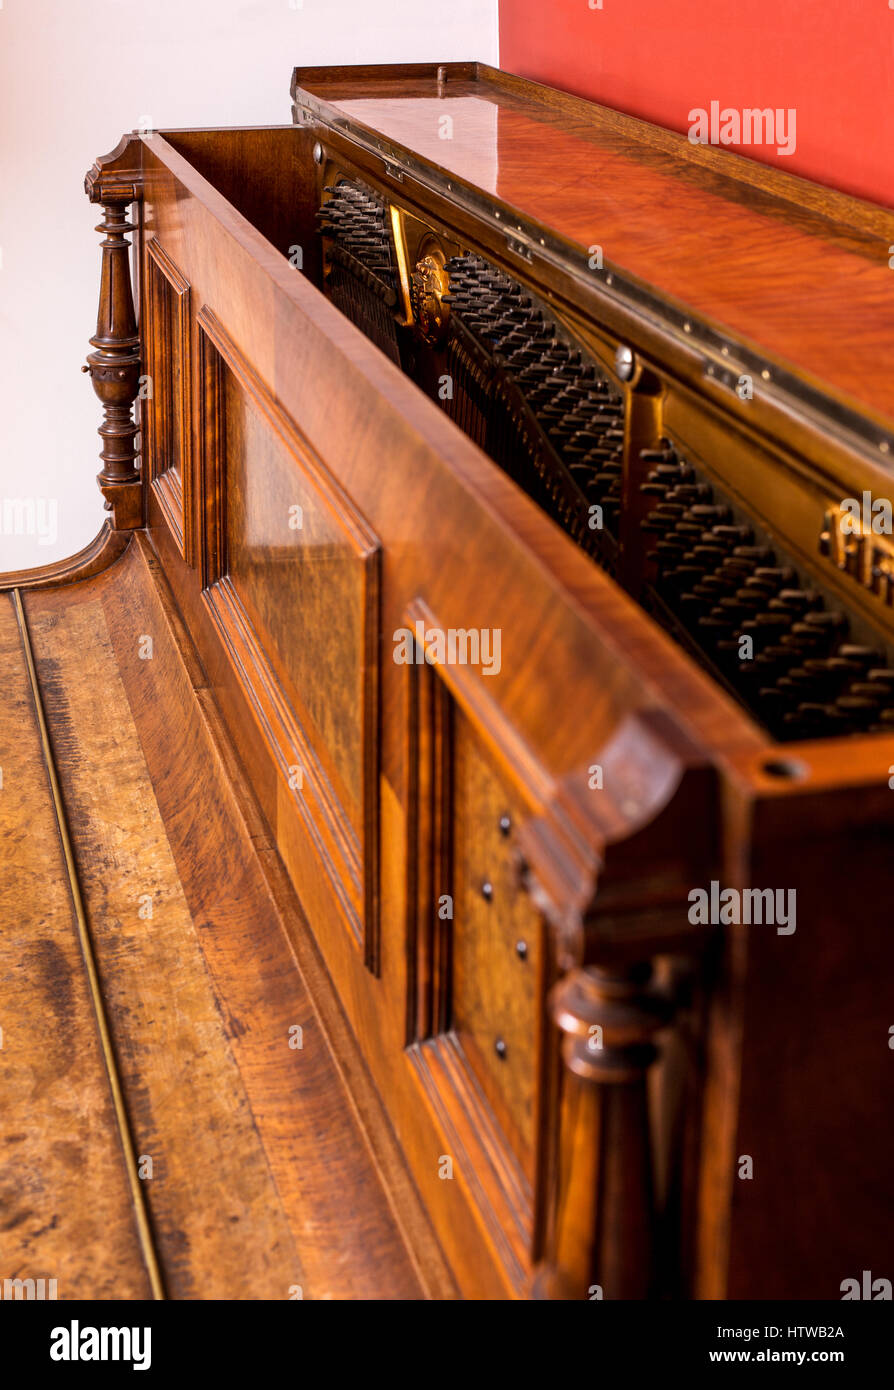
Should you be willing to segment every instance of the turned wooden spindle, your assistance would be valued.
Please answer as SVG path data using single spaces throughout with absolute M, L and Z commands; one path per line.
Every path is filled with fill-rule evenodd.
M 652 1036 L 670 1020 L 671 1008 L 667 1000 L 650 989 L 651 965 L 637 964 L 608 969 L 592 967 L 573 970 L 558 983 L 550 997 L 551 1013 L 562 1034 L 561 1107 L 553 1211 L 544 1259 L 535 1276 L 534 1297 L 587 1300 L 598 1285 L 604 1299 L 644 1299 L 653 1292 L 654 1250 L 654 1198 L 647 1088 L 648 1071 L 658 1054 Z
M 136 461 L 135 438 L 139 430 L 131 410 L 140 385 L 140 339 L 136 323 L 129 262 L 130 244 L 126 234 L 136 229 L 127 216 L 132 194 L 116 198 L 102 196 L 104 219 L 95 230 L 105 233 L 102 245 L 102 272 L 96 333 L 90 340 L 94 351 L 89 354 L 86 367 L 103 407 L 104 419 L 98 431 L 104 443 L 100 455 L 104 467 L 97 479 L 117 529 L 140 525 L 140 481 Z

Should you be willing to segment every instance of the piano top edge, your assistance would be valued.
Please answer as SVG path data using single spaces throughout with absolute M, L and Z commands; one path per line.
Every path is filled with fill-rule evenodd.
M 721 148 L 691 143 L 685 135 L 484 65 L 467 63 L 347 68 L 295 68 L 292 84 L 296 118 L 319 122 L 399 167 L 403 176 L 422 177 L 446 196 L 480 203 L 476 215 L 502 219 L 504 233 L 528 232 L 535 259 L 549 242 L 566 269 L 602 242 L 607 285 L 638 303 L 647 291 L 647 311 L 673 306 L 667 325 L 687 347 L 704 338 L 705 350 L 729 354 L 768 381 L 770 373 L 788 399 L 849 434 L 861 452 L 882 462 L 894 452 L 894 386 L 884 366 L 894 348 L 889 249 L 894 240 L 894 212 Z M 454 139 L 434 134 L 433 100 L 440 119 L 447 99 L 457 101 Z
M 731 185 L 745 184 L 773 200 L 812 212 L 822 219 L 879 237 L 894 237 L 894 209 L 712 144 L 692 143 L 685 134 L 624 111 L 480 62 L 295 67 L 291 90 L 294 99 L 299 90 L 336 107 L 357 100 L 387 101 L 457 96 L 475 97 L 509 109 L 535 111 L 567 124 L 573 118 L 582 128 L 574 132 L 581 136 L 600 136 L 623 142 L 632 151 L 659 150 L 684 164 L 708 171 Z M 447 72 L 446 80 L 438 81 L 437 72 Z

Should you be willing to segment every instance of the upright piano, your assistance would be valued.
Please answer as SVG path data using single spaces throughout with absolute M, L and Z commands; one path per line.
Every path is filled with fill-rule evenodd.
M 225 1217 L 209 1184 L 181 1199 L 153 1180 L 137 1193 L 154 1290 L 185 1297 L 323 1297 L 611 1299 L 842 1299 L 857 1284 L 890 1299 L 894 1265 L 894 1003 L 891 984 L 894 878 L 893 212 L 478 63 L 295 69 L 290 125 L 135 132 L 93 165 L 85 184 L 104 231 L 99 319 L 86 368 L 101 402 L 103 532 L 78 558 L 2 579 L 7 659 L 35 700 L 79 910 L 132 1158 L 163 1150 L 184 1191 L 227 1145 L 241 1208 Z M 279 1200 L 305 1276 L 288 1278 L 280 1259 Z M 139 993 L 153 974 L 177 1018 Z M 214 983 L 215 1008 L 198 1000 L 200 963 Z

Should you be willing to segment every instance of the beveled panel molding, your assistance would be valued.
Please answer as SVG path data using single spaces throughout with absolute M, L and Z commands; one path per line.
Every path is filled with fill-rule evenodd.
M 375 534 L 206 306 L 197 316 L 201 559 L 204 596 L 283 782 L 280 815 L 294 813 L 328 875 L 343 919 L 373 974 L 378 972 L 379 585 L 381 548 Z M 283 589 L 280 576 L 288 563 L 291 583 Z
M 406 1029 L 408 1055 L 421 1089 L 445 1134 L 446 1150 L 462 1170 L 483 1222 L 506 1268 L 521 1285 L 539 1242 L 540 1107 L 550 1094 L 540 1081 L 553 1053 L 553 1039 L 544 1026 L 550 955 L 543 920 L 527 893 L 517 860 L 516 830 L 539 806 L 544 784 L 534 762 L 526 761 L 512 731 L 505 727 L 470 668 L 427 659 L 417 641 L 417 662 L 407 665 L 407 974 Z M 410 603 L 403 618 L 409 631 L 442 631 L 424 601 Z
M 142 397 L 141 426 L 144 459 L 149 460 L 149 481 L 180 552 L 189 565 L 194 563 L 193 471 L 191 437 L 190 285 L 154 236 L 147 244 L 144 319 L 145 364 L 151 394 Z

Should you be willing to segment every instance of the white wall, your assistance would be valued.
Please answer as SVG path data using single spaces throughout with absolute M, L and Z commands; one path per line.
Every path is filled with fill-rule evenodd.
M 122 132 L 138 127 L 281 124 L 290 122 L 289 82 L 293 65 L 471 59 L 497 62 L 497 0 L 259 0 L 0 0 L 0 531 L 0 572 L 49 562 L 76 552 L 96 534 L 104 514 L 97 486 L 100 408 L 88 377 L 80 372 L 95 325 L 100 263 L 98 213 L 83 194 L 83 176 L 95 157 L 114 148 Z M 9 499 L 27 499 L 42 535 L 9 534 L 16 529 Z

